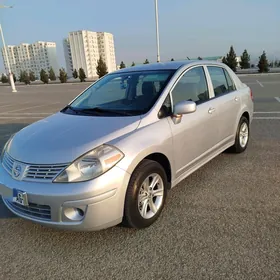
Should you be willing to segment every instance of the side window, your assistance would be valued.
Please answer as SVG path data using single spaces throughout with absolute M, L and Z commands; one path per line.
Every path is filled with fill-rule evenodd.
M 215 96 L 217 96 L 225 94 L 235 90 L 234 87 L 234 85 L 228 73 L 223 68 L 219 67 L 212 66 L 208 66 L 208 70 L 211 78 L 214 90 Z
M 168 94 L 163 103 L 160 111 L 158 117 L 161 118 L 159 119 L 164 118 L 171 115 L 172 113 L 172 106 L 171 101 L 170 94 Z
M 173 105 L 173 106 L 182 101 L 193 101 L 199 104 L 209 99 L 209 95 L 208 88 L 204 71 L 203 67 L 200 66 L 192 69 L 186 72 L 180 79 L 172 91 Z
M 236 90 L 236 88 L 234 84 L 232 79 L 227 71 L 227 70 L 224 69 L 224 70 L 226 77 L 230 93 L 231 92 Z
M 163 107 L 166 112 L 167 116 L 168 115 L 172 113 L 172 109 L 171 102 L 170 94 L 169 93 L 165 100 L 163 104 Z

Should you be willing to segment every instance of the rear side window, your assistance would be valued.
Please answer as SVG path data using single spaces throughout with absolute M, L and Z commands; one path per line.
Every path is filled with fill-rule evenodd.
M 227 81 L 229 89 L 229 92 L 237 90 L 236 89 L 236 88 L 234 84 L 232 79 L 228 73 L 227 70 L 224 69 L 224 71 Z
M 219 67 L 212 66 L 208 66 L 208 70 L 211 78 L 214 90 L 215 96 L 223 95 L 224 94 L 234 91 L 235 89 L 233 82 L 229 75 L 223 68 Z

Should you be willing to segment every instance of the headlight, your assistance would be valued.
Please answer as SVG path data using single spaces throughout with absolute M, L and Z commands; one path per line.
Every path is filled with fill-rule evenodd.
M 13 138 L 15 134 L 12 134 L 8 140 L 5 144 L 3 148 L 1 153 L 0 160 L 2 162 L 5 152 L 9 144 Z
M 107 145 L 103 145 L 95 149 L 82 156 L 76 160 L 59 175 L 53 182 L 59 183 L 72 182 L 78 182 L 87 181 L 95 178 L 101 175 L 106 172 L 119 162 L 124 156 L 124 154 L 116 148 L 112 146 Z

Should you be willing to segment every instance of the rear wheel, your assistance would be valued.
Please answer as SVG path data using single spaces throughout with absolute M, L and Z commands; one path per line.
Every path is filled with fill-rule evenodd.
M 149 226 L 155 222 L 159 217 L 164 206 L 167 192 L 167 176 L 162 166 L 157 162 L 150 160 L 143 160 L 133 173 L 130 180 L 126 194 L 124 216 L 123 224 L 128 227 L 139 228 L 144 228 Z
M 250 135 L 249 122 L 247 118 L 243 116 L 242 116 L 239 122 L 238 128 L 236 134 L 235 140 L 235 144 L 230 148 L 230 151 L 234 153 L 241 153 L 245 151 L 248 145 Z

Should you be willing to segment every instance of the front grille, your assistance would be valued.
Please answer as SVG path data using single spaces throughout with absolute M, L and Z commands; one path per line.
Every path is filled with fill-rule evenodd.
M 58 174 L 62 172 L 62 170 L 68 165 L 28 165 L 24 178 L 24 180 L 28 180 L 30 181 L 34 180 L 36 181 L 41 180 L 45 180 L 52 181 Z
M 33 164 L 27 164 L 19 162 L 20 164 L 24 166 L 24 173 L 22 179 L 24 181 L 48 182 L 50 182 L 67 167 L 67 164 L 55 164 L 49 165 L 39 164 L 41 165 Z M 7 172 L 11 175 L 12 175 L 12 171 L 14 163 L 18 162 L 10 156 L 6 151 L 3 158 L 3 166 Z
M 29 203 L 29 206 L 23 206 L 19 204 L 14 202 L 10 202 L 9 200 L 5 200 L 5 201 L 10 208 L 16 212 L 20 214 L 34 218 L 37 218 L 45 220 L 51 220 L 51 210 L 50 206 L 46 205 L 42 205 L 33 203 Z

